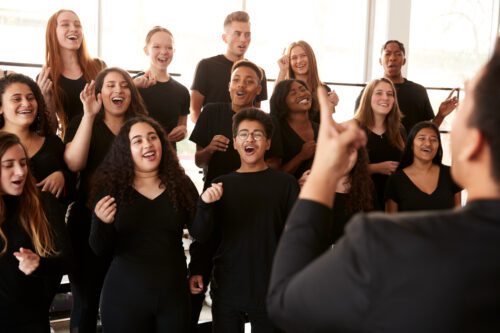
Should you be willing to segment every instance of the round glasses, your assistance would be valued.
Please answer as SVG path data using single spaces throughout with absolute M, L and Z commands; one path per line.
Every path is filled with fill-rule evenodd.
M 236 138 L 242 141 L 246 141 L 250 136 L 256 141 L 260 141 L 264 139 L 265 137 L 264 133 L 261 131 L 257 131 L 251 132 L 245 130 L 238 132 Z

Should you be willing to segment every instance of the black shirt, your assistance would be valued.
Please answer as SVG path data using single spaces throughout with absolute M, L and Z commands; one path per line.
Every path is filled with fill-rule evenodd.
M 223 152 L 218 151 L 213 154 L 209 163 L 205 179 L 205 189 L 209 186 L 214 178 L 228 173 L 237 169 L 240 167 L 240 158 L 238 153 L 234 148 L 233 144 L 232 123 L 232 118 L 235 113 L 232 111 L 230 103 L 211 103 L 204 107 L 189 139 L 198 145 L 203 148 L 209 145 L 215 135 L 223 135 L 230 140 L 227 151 Z M 278 130 L 275 130 L 272 138 L 270 150 L 266 153 L 266 157 L 282 157 L 281 138 Z
M 196 215 L 191 232 L 198 242 L 206 242 L 211 238 L 215 227 L 220 231 L 221 242 L 213 259 L 214 267 L 213 278 L 211 287 L 213 298 L 230 304 L 252 308 L 264 306 L 265 299 L 273 256 L 286 219 L 299 191 L 298 182 L 290 175 L 269 168 L 263 171 L 250 173 L 241 173 L 235 172 L 219 177 L 214 181 L 223 183 L 223 194 L 220 200 L 210 204 L 204 203 L 200 198 Z
M 282 165 L 286 164 L 298 154 L 299 154 L 305 141 L 296 133 L 286 120 L 285 120 L 280 123 L 281 140 L 283 147 L 283 152 Z M 298 180 L 304 172 L 311 168 L 312 162 L 314 157 L 309 159 L 302 162 L 293 174 Z M 319 126 L 316 122 L 311 122 L 314 134 L 314 139 L 316 142 L 318 134 Z
M 415 185 L 403 170 L 399 170 L 394 174 L 389 177 L 386 187 L 385 196 L 385 200 L 391 199 L 398 204 L 398 211 L 407 211 L 430 210 L 446 209 L 455 207 L 455 202 L 454 198 L 456 193 L 461 191 L 461 188 L 455 184 L 451 177 L 450 167 L 442 164 L 439 171 L 437 187 L 431 194 L 424 193 Z
M 5 204 L 6 220 L 0 226 L 8 241 L 6 253 L 0 256 L 0 324 L 3 331 L 10 332 L 9 328 L 19 327 L 36 323 L 49 323 L 46 292 L 44 282 L 44 278 L 66 273 L 69 265 L 69 245 L 64 220 L 64 212 L 59 203 L 53 195 L 47 192 L 40 192 L 40 198 L 44 212 L 52 229 L 57 255 L 45 258 L 41 257 L 39 267 L 30 275 L 26 275 L 18 269 L 19 262 L 12 253 L 23 247 L 35 252 L 31 237 L 21 225 L 19 219 L 19 210 L 24 208 L 19 207 L 19 197 L 2 195 L 1 199 Z M 5 244 L 0 239 L 0 248 Z
M 332 250 L 327 237 L 331 210 L 315 201 L 299 200 L 291 212 L 275 256 L 268 297 L 268 314 L 279 327 L 289 332 L 500 332 L 500 206 L 500 200 L 471 201 L 462 209 L 438 211 L 430 213 L 406 213 L 391 215 L 376 213 L 356 215 L 347 226 L 345 235 Z
M 149 115 L 161 124 L 168 135 L 172 129 L 176 127 L 180 116 L 185 116 L 189 114 L 190 98 L 188 89 L 171 77 L 167 82 L 158 82 L 154 85 L 147 88 L 139 88 L 139 91 L 146 105 Z
M 86 82 L 83 76 L 75 80 L 67 78 L 61 75 L 59 79 L 59 87 L 62 91 L 62 106 L 67 118 L 67 124 L 70 124 L 73 118 L 83 115 L 83 105 L 80 99 L 80 94 L 85 86 Z
M 231 102 L 228 86 L 231 78 L 231 70 L 234 63 L 221 54 L 213 57 L 202 59 L 198 64 L 195 72 L 194 79 L 191 89 L 199 91 L 205 98 L 203 104 L 204 107 L 207 103 L 226 102 Z M 267 81 L 264 70 L 263 73 L 263 79 L 261 80 L 262 92 L 256 97 L 256 101 L 262 101 L 267 99 Z

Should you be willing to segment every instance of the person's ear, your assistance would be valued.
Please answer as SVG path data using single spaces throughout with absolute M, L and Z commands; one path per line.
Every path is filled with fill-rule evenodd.
M 379 64 L 383 66 L 382 62 L 382 58 L 380 56 L 379 58 Z
M 225 41 L 223 42 L 227 44 L 228 43 L 227 40 L 227 34 L 228 33 L 224 32 L 221 37 L 222 37 L 222 40 Z
M 149 56 L 149 52 L 147 46 L 146 46 L 143 48 L 145 55 Z
M 270 138 L 266 140 L 267 142 L 266 147 L 266 151 L 270 150 L 271 145 L 271 141 L 272 139 Z
M 486 147 L 486 143 L 484 137 L 478 129 L 471 129 L 471 131 L 468 135 L 468 140 L 464 144 L 459 153 L 457 158 L 458 160 L 468 162 L 476 160 L 484 151 Z
M 404 66 L 406 63 L 406 58 L 404 55 L 402 66 Z

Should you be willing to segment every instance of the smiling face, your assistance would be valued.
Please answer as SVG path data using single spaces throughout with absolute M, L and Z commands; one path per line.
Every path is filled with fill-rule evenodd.
M 248 49 L 251 39 L 250 23 L 245 22 L 234 21 L 227 25 L 224 29 L 223 39 L 227 45 L 227 53 L 233 58 L 240 59 L 244 57 L 244 55 Z
M 298 82 L 295 81 L 290 84 L 290 89 L 286 97 L 286 103 L 291 112 L 296 112 L 300 113 L 307 112 L 311 109 L 312 101 L 311 94 L 305 86 Z
M 439 145 L 439 139 L 438 134 L 431 128 L 422 128 L 416 135 L 413 141 L 413 150 L 414 158 L 426 162 L 432 162 L 438 151 Z
M 146 46 L 144 50 L 146 54 L 150 57 L 150 66 L 160 71 L 165 71 L 170 64 L 173 58 L 174 52 L 174 42 L 172 36 L 168 33 L 164 31 L 158 31 L 152 35 L 150 40 Z
M 21 145 L 16 144 L 8 148 L 0 159 L 1 168 L 0 175 L 0 192 L 3 194 L 18 196 L 22 194 L 27 176 L 28 172 L 27 167 L 27 158 L 24 150 Z
M 105 77 L 103 81 L 103 85 L 101 91 L 102 98 L 104 107 L 106 113 L 109 113 L 114 116 L 120 116 L 125 114 L 128 109 L 131 102 L 131 93 L 128 81 L 119 72 L 111 71 Z
M 231 80 L 229 84 L 229 91 L 232 103 L 233 111 L 237 111 L 243 108 L 252 106 L 257 95 L 261 92 L 261 88 L 259 78 L 256 72 L 252 68 L 245 66 L 241 66 L 232 71 Z
M 298 46 L 293 47 L 290 52 L 290 64 L 291 68 L 295 75 L 295 76 L 302 75 L 306 75 L 308 72 L 309 68 L 309 61 L 308 57 L 304 48 L 299 45 L 296 45 Z
M 61 48 L 72 50 L 78 50 L 82 44 L 83 38 L 82 26 L 78 17 L 75 13 L 68 11 L 62 11 L 57 18 L 57 22 L 56 33 L 58 42 Z
M 5 126 L 10 128 L 13 127 L 28 128 L 36 119 L 38 106 L 36 98 L 29 86 L 23 83 L 16 82 L 9 85 L 5 90 L 2 96 L 2 105 L 0 108 L 0 113 L 4 118 Z
M 374 113 L 374 115 L 387 116 L 393 108 L 395 100 L 395 95 L 393 90 L 391 84 L 387 83 L 388 82 L 380 81 L 375 87 L 373 91 L 371 98 L 371 107 Z
M 157 172 L 162 156 L 162 148 L 160 139 L 154 128 L 149 124 L 145 122 L 140 122 L 133 125 L 130 129 L 129 136 L 130 144 L 130 148 L 136 174 L 139 173 L 143 174 L 148 173 Z
M 270 149 L 271 140 L 266 137 L 265 128 L 259 121 L 251 120 L 244 120 L 239 123 L 237 134 L 234 140 L 234 148 L 238 151 L 243 167 L 244 165 L 249 166 L 265 165 L 265 152 Z

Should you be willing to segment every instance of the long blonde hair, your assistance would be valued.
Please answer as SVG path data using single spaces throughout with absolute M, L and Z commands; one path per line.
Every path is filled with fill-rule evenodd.
M 401 131 L 401 122 L 402 114 L 399 108 L 397 99 L 396 90 L 392 82 L 388 79 L 384 78 L 380 78 L 372 81 L 366 86 L 362 95 L 359 106 L 354 116 L 355 119 L 358 120 L 361 126 L 370 129 L 375 125 L 374 113 L 371 104 L 371 100 L 376 86 L 381 82 L 385 82 L 390 85 L 394 96 L 394 103 L 392 108 L 385 118 L 384 122 L 386 130 L 386 135 L 390 144 L 396 147 L 403 152 L 404 146 L 404 140 Z
M 61 9 L 55 13 L 49 18 L 46 29 L 46 39 L 45 62 L 46 66 L 50 68 L 50 75 L 53 85 L 53 96 L 55 107 L 55 111 L 61 124 L 63 136 L 68 124 L 68 119 L 62 104 L 64 92 L 59 85 L 59 81 L 63 71 L 63 60 L 60 51 L 60 47 L 56 33 L 58 16 L 62 13 L 69 12 L 78 15 L 73 11 L 65 9 Z M 83 33 L 82 34 L 82 43 L 80 47 L 77 51 L 77 56 L 79 65 L 84 77 L 85 81 L 89 82 L 94 79 L 97 75 L 105 66 L 104 62 L 96 58 L 90 57 Z
M 36 253 L 43 258 L 57 253 L 55 247 L 54 236 L 43 209 L 35 183 L 29 167 L 27 169 L 27 175 L 23 191 L 19 198 L 19 210 L 14 213 L 20 216 L 18 220 L 21 226 L 29 235 L 34 247 Z M 26 156 L 26 151 L 19 139 L 16 135 L 4 131 L 0 131 L 0 158 L 5 154 L 8 149 L 16 145 L 20 145 L 23 149 Z M 4 255 L 7 251 L 8 241 L 7 237 L 0 228 L 0 236 L 1 244 L 0 256 Z M 0 196 L 0 226 L 5 222 L 6 216 L 6 207 L 2 196 Z M 2 192 L 0 187 L 0 193 Z

